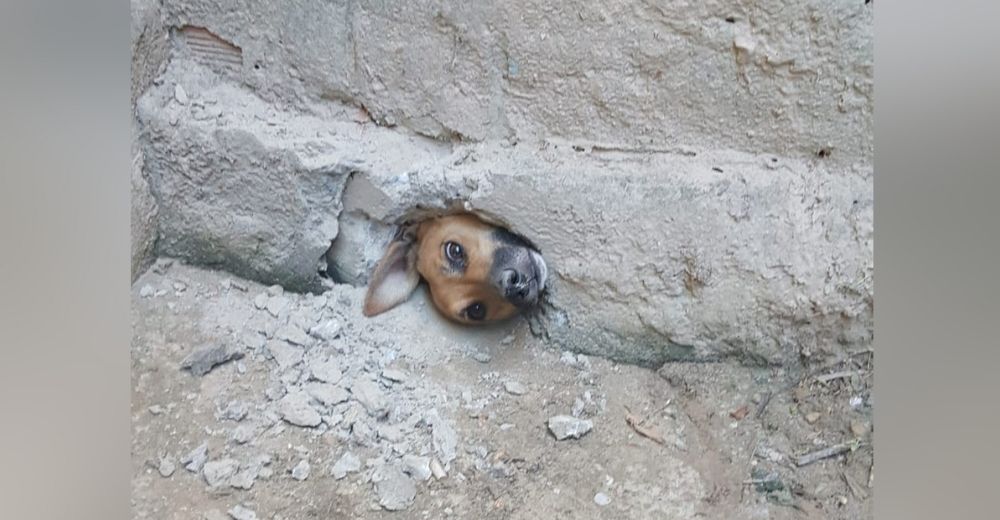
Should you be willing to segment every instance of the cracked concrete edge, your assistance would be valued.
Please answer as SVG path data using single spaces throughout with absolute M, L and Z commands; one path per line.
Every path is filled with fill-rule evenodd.
M 169 49 L 168 32 L 163 20 L 160 0 L 130 0 L 131 77 L 130 103 L 134 113 L 138 98 L 152 85 L 154 78 L 163 71 L 168 59 Z M 137 121 L 132 117 L 131 166 L 130 176 L 131 198 L 130 232 L 131 238 L 131 280 L 135 281 L 139 275 L 151 262 L 157 234 L 156 223 L 157 207 L 144 172 L 144 158 L 138 142 Z
M 561 142 L 449 144 L 351 120 L 351 109 L 327 103 L 306 113 L 281 109 L 191 63 L 172 64 L 160 82 L 140 99 L 139 112 L 152 190 L 161 208 L 159 252 L 227 270 L 266 283 L 280 283 L 294 289 L 320 291 L 324 283 L 316 273 L 320 262 L 338 262 L 344 280 L 361 285 L 396 223 L 418 213 L 465 208 L 487 215 L 536 241 L 554 269 L 550 312 L 542 321 L 544 331 L 563 348 L 651 365 L 669 359 L 709 360 L 727 356 L 758 364 L 788 364 L 804 356 L 833 354 L 871 341 L 872 315 L 872 172 L 869 165 L 834 166 L 817 159 L 808 161 L 722 150 L 610 149 L 602 144 Z M 189 99 L 186 105 L 175 99 L 175 85 L 182 85 Z
M 307 111 L 318 100 L 332 100 L 358 106 L 383 126 L 397 126 L 422 135 L 447 141 L 538 140 L 553 137 L 626 146 L 673 143 L 774 153 L 803 160 L 819 154 L 844 166 L 873 159 L 873 6 L 854 0 L 815 2 L 711 0 L 707 2 L 655 4 L 639 0 L 621 0 L 583 5 L 521 0 L 486 4 L 455 1 L 388 3 L 251 0 L 164 0 L 165 19 L 171 27 L 200 26 L 240 49 L 240 63 L 233 76 L 270 102 Z

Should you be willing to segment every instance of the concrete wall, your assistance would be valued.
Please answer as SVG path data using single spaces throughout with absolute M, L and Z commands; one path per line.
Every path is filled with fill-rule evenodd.
M 550 311 L 541 325 L 559 346 L 641 363 L 734 356 L 752 362 L 783 363 L 867 344 L 872 335 L 872 11 L 864 2 L 606 2 L 602 3 L 480 2 L 163 1 L 164 21 L 173 31 L 170 65 L 137 103 L 146 173 L 158 205 L 159 251 L 299 290 L 323 290 L 317 268 L 330 261 L 342 280 L 362 284 L 395 221 L 419 208 L 444 210 L 462 206 L 491 216 L 538 242 L 554 271 Z

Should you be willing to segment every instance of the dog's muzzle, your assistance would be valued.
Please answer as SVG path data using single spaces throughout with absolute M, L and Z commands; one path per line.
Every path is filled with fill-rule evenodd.
M 541 291 L 544 290 L 547 277 L 547 266 L 539 253 L 522 247 L 516 253 L 505 255 L 509 263 L 501 266 L 495 266 L 499 271 L 495 283 L 503 296 L 514 305 L 520 308 L 530 308 L 537 304 Z

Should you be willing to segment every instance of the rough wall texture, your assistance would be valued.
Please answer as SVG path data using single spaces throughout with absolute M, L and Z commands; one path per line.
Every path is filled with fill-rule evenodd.
M 158 251 L 300 290 L 322 290 L 317 270 L 327 261 L 340 280 L 361 284 L 396 221 L 419 208 L 444 210 L 461 206 L 493 217 L 537 241 L 554 271 L 550 310 L 543 324 L 551 339 L 563 347 L 639 362 L 733 356 L 753 362 L 782 363 L 868 343 L 872 332 L 872 13 L 863 2 L 664 2 L 612 2 L 599 6 L 528 2 L 328 2 L 319 0 L 220 2 L 166 1 L 165 18 L 174 31 L 171 65 L 138 103 L 146 170 L 160 210 Z
M 135 107 L 138 98 L 150 85 L 166 64 L 169 48 L 168 33 L 162 19 L 159 0 L 131 0 L 131 21 L 130 29 L 132 58 L 131 69 L 131 107 Z M 135 280 L 152 257 L 156 236 L 156 204 L 144 173 L 142 152 L 137 142 L 138 132 L 133 118 L 132 164 L 130 181 L 131 189 L 131 280 Z

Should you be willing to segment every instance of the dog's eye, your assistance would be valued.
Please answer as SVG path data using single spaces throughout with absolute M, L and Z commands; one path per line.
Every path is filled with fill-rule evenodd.
M 486 313 L 486 307 L 481 303 L 477 302 L 470 305 L 465 309 L 465 313 L 468 319 L 475 321 L 481 321 L 485 319 Z
M 455 242 L 449 241 L 445 243 L 445 254 L 449 261 L 458 264 L 464 263 L 465 253 L 461 245 Z

